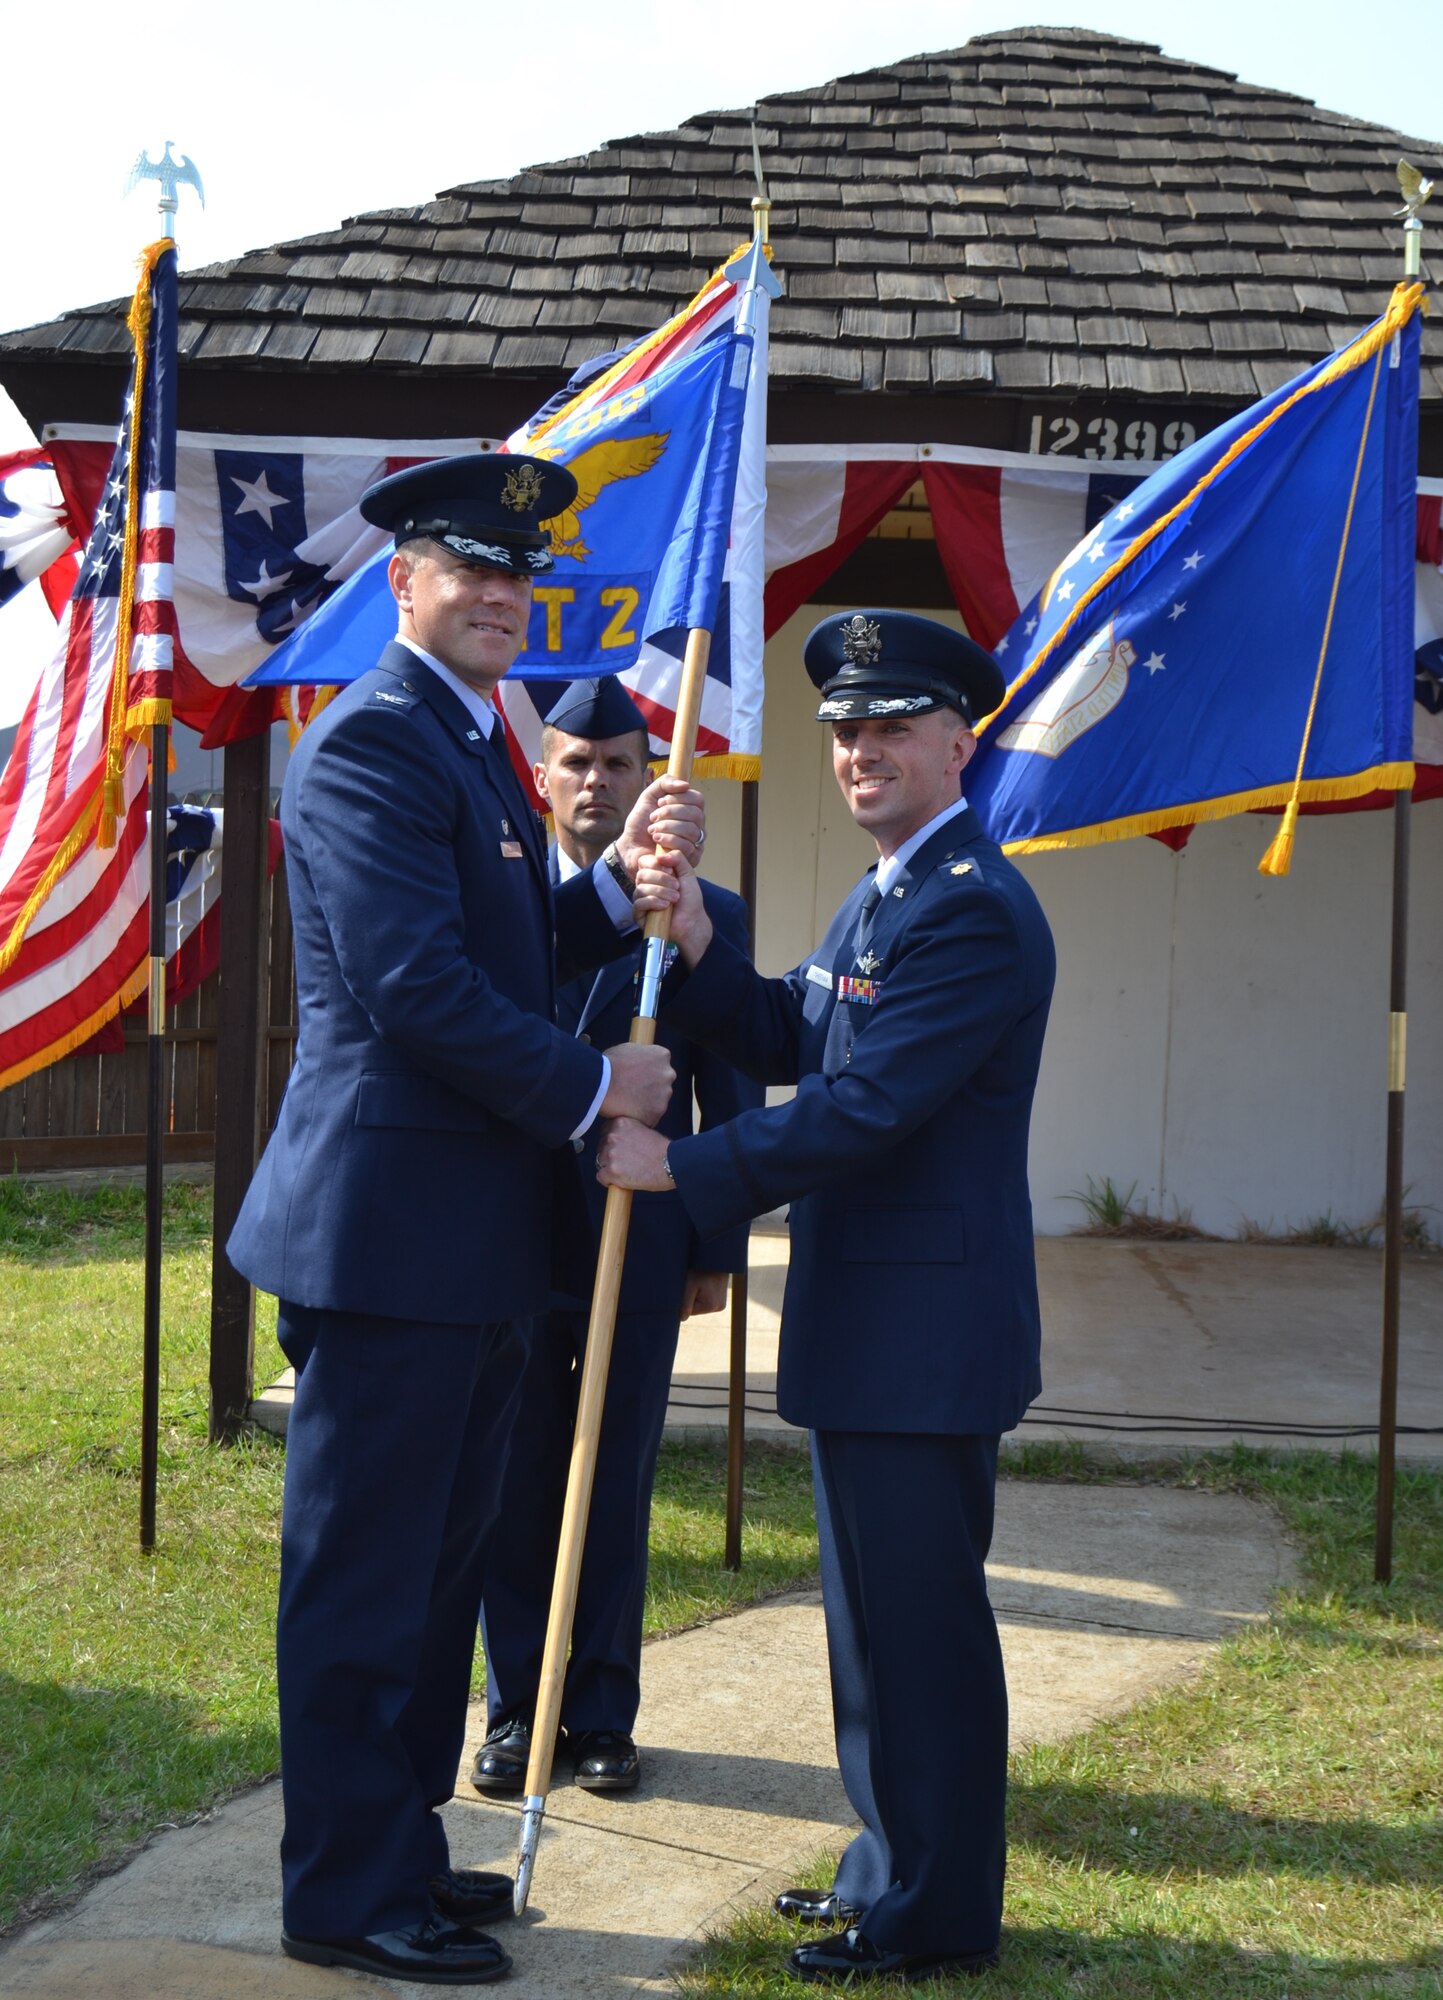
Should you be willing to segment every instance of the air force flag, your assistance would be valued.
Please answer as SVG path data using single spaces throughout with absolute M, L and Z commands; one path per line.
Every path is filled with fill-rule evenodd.
M 1412 781 L 1414 551 L 1420 286 L 1399 286 L 1384 316 L 1345 348 L 1190 447 L 1122 500 L 1070 551 L 995 650 L 1010 683 L 1004 705 L 984 724 L 965 790 L 989 833 L 1012 851 L 1037 851 L 1149 833 L 1260 807 L 1296 805 L 1406 788 Z

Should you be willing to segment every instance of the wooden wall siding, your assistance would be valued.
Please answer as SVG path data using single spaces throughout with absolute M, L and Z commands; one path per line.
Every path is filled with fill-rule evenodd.
M 125 1047 L 120 1053 L 69 1056 L 0 1093 L 0 1173 L 112 1167 L 144 1163 L 148 1058 L 144 1018 L 124 1021 Z M 207 1162 L 214 1156 L 220 973 L 214 974 L 167 1016 L 164 1094 L 169 1113 L 164 1158 L 173 1163 Z M 262 1090 L 265 1132 L 272 1130 L 293 1058 L 297 1028 L 292 937 L 283 864 L 270 878 L 267 953 L 268 1032 Z

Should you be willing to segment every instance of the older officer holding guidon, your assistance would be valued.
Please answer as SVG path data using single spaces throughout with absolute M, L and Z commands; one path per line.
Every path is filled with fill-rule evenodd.
M 599 1154 L 602 1181 L 638 1189 L 674 1187 L 702 1233 L 790 1202 L 791 1252 L 779 1352 L 778 1410 L 811 1431 L 838 1762 L 861 1825 L 828 1892 L 787 1891 L 778 1909 L 830 1932 L 793 1950 L 788 1969 L 812 1983 L 979 1971 L 996 1962 L 1003 1896 L 1007 1705 L 1001 1653 L 985 1583 L 999 1439 L 1039 1392 L 1039 1325 L 1027 1174 L 1028 1122 L 1055 973 L 1051 934 L 1029 885 L 981 830 L 960 791 L 975 744 L 971 724 L 1000 705 L 1005 683 L 990 654 L 938 622 L 880 610 L 830 617 L 809 636 L 803 657 L 832 730 L 834 773 L 856 823 L 875 838 L 879 861 L 845 901 L 816 951 L 785 978 L 765 980 L 713 930 L 685 863 L 644 866 L 640 899 L 673 906 L 671 933 L 682 959 L 664 994 L 664 1013 L 766 1083 L 797 1085 L 792 1101 L 745 1113 L 716 1131 L 671 1140 L 625 1118 L 608 1129 Z
M 228 1247 L 237 1269 L 280 1298 L 278 1336 L 297 1376 L 288 1436 L 277 1639 L 283 1790 L 283 1948 L 291 1957 L 435 1984 L 475 1984 L 504 1975 L 511 1960 L 478 1924 L 511 1914 L 509 1880 L 451 1868 L 439 1807 L 452 1795 L 464 1733 L 484 1541 L 496 1504 L 531 1316 L 545 1305 L 549 1286 L 552 1158 L 603 1115 L 660 1118 L 675 1080 L 664 1048 L 592 1048 L 555 1026 L 558 951 L 564 975 L 624 952 L 633 924 L 629 900 L 601 866 L 552 892 L 540 830 L 511 766 L 492 696 L 525 642 L 533 576 L 552 565 L 545 522 L 575 497 L 571 473 L 528 457 L 476 455 L 409 468 L 367 491 L 361 512 L 396 538 L 388 573 L 398 612 L 398 639 L 306 729 L 287 772 L 281 810 L 294 929 L 301 1033 L 281 1113 Z M 616 843 L 624 871 L 661 839 L 695 851 L 701 800 L 679 781 L 659 780 L 641 798 Z

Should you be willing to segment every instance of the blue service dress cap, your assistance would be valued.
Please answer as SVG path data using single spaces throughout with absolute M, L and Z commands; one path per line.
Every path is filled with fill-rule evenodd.
M 649 735 L 647 719 L 620 681 L 613 674 L 599 677 L 577 679 L 568 686 L 544 718 L 546 725 L 573 736 L 594 742 L 640 731 Z
M 366 489 L 359 506 L 364 519 L 393 533 L 397 546 L 419 537 L 429 538 L 465 562 L 522 574 L 542 573 L 554 567 L 550 535 L 542 524 L 568 509 L 577 494 L 577 482 L 569 471 L 545 460 L 509 453 L 492 455 L 466 455 L 431 461 L 397 472 Z
M 818 624 L 804 641 L 803 658 L 809 677 L 822 693 L 817 718 L 832 721 L 924 713 L 945 706 L 957 710 L 970 725 L 996 710 L 1005 695 L 1005 677 L 991 654 L 955 629 L 915 614 L 884 610 L 837 613 Z

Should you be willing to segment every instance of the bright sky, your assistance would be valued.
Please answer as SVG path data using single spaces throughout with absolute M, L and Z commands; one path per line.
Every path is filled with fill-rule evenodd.
M 74 0 L 64 9 L 8 8 L 6 26 L 7 259 L 0 291 L 0 329 L 13 328 L 131 290 L 134 254 L 154 231 L 154 184 L 121 198 L 126 175 L 143 146 L 158 158 L 167 135 L 196 162 L 206 185 L 206 210 L 185 190 L 177 226 L 183 270 L 324 228 L 369 208 L 414 204 L 457 182 L 510 175 L 528 165 L 590 151 L 611 138 L 671 128 L 695 111 L 746 106 L 759 97 L 960 43 L 1029 18 L 1027 0 L 913 0 L 895 10 L 864 0 L 611 0 L 604 6 L 505 10 L 517 33 L 503 40 L 494 10 L 457 0 L 432 0 L 409 17 L 388 0 L 350 0 L 344 9 L 307 0 L 172 0 L 142 17 L 107 0 Z M 1361 15 L 1353 1 L 1215 0 L 1194 10 L 1145 0 L 1092 0 L 1052 10 L 1051 18 L 1164 45 L 1166 51 L 1409 133 L 1443 134 L 1443 28 L 1436 0 L 1397 0 Z
M 126 176 L 142 147 L 158 159 L 167 136 L 198 165 L 207 192 L 204 212 L 185 189 L 177 225 L 182 271 L 335 225 L 364 209 L 419 204 L 446 187 L 593 150 L 609 139 L 671 128 L 699 110 L 745 107 L 763 96 L 959 44 L 1028 19 L 1027 0 L 910 0 L 898 10 L 859 0 L 610 0 L 606 6 L 524 7 L 504 14 L 511 36 L 474 0 L 434 0 L 408 17 L 389 0 L 350 0 L 345 8 L 297 0 L 177 0 L 139 15 L 108 0 L 73 0 L 64 8 L 6 9 L 7 258 L 0 290 L 0 331 L 131 291 L 136 251 L 157 231 L 154 183 L 122 197 Z M 1215 0 L 1195 10 L 1146 0 L 1096 0 L 1053 8 L 1051 19 L 1163 45 L 1167 52 L 1410 134 L 1443 133 L 1443 36 L 1437 0 L 1396 0 L 1361 15 L 1351 0 Z M 0 451 L 31 441 L 18 412 L 0 389 Z M 1424 169 L 1443 167 L 1442 142 L 1418 154 Z

